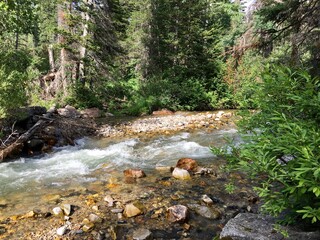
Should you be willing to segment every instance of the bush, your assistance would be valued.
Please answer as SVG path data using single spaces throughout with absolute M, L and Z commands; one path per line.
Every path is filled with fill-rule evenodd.
M 259 94 L 259 111 L 252 115 L 244 117 L 239 129 L 245 132 L 250 131 L 248 143 L 238 147 L 233 147 L 232 154 L 227 157 L 236 168 L 248 172 L 250 176 L 257 180 L 260 185 L 256 189 L 263 201 L 263 209 L 269 213 L 276 216 L 283 212 L 287 213 L 284 221 L 289 222 L 299 219 L 308 219 L 313 223 L 320 221 L 320 133 L 319 129 L 320 117 L 320 98 L 319 91 L 320 85 L 318 80 L 313 78 L 305 71 L 292 71 L 288 68 L 274 67 L 262 76 L 263 81 Z
M 82 109 L 95 107 L 102 108 L 102 104 L 98 97 L 97 97 L 95 92 L 88 88 L 79 84 L 80 85 L 75 85 L 72 89 L 70 95 L 64 100 L 66 104 L 68 104 L 74 106 L 74 107 Z
M 28 78 L 27 68 L 29 67 L 31 57 L 27 53 L 23 51 L 18 51 L 8 50 L 0 52 L 0 113 L 0 117 L 4 117 L 13 109 L 27 104 L 27 97 L 26 93 Z

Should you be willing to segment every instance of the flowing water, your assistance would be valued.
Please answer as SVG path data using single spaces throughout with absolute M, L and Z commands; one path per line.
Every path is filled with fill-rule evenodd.
M 108 139 L 99 140 L 86 138 L 77 141 L 76 146 L 69 146 L 55 149 L 52 153 L 40 157 L 30 158 L 24 158 L 14 161 L 0 164 L 0 214 L 5 215 L 25 213 L 28 209 L 40 204 L 44 196 L 50 194 L 60 194 L 71 189 L 85 188 L 94 182 L 99 181 L 110 181 L 115 173 L 121 173 L 124 169 L 137 167 L 141 168 L 146 172 L 155 172 L 155 167 L 160 166 L 174 166 L 178 159 L 185 157 L 195 158 L 201 164 L 205 164 L 209 162 L 215 161 L 215 157 L 210 150 L 210 146 L 223 146 L 226 142 L 225 136 L 237 138 L 237 131 L 231 128 L 230 129 L 210 131 L 182 132 L 172 136 L 159 136 L 150 138 Z

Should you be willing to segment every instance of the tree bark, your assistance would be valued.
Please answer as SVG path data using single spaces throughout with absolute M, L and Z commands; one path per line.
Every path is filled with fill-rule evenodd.
M 67 8 L 66 4 L 58 4 L 57 11 L 58 9 L 58 18 L 57 20 L 58 24 L 58 28 L 61 32 L 58 36 L 58 44 L 59 44 L 61 48 L 60 53 L 60 66 L 58 74 L 57 73 L 58 77 L 56 79 L 56 91 L 63 91 L 63 95 L 66 96 L 67 94 L 67 88 L 68 84 L 67 79 L 67 66 L 69 61 L 68 56 L 68 52 L 65 45 L 67 43 L 63 32 L 68 30 L 66 16 L 66 8 Z
M 53 46 L 51 43 L 48 47 L 48 52 L 49 62 L 50 68 L 50 72 L 55 72 L 56 68 L 55 66 L 54 55 L 53 50 Z

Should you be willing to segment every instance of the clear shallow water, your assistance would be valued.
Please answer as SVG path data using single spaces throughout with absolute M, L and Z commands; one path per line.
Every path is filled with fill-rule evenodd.
M 193 133 L 182 132 L 172 136 L 163 136 L 141 139 L 137 138 L 125 139 L 106 139 L 102 140 L 84 139 L 79 140 L 76 146 L 71 146 L 55 149 L 55 151 L 45 156 L 34 158 L 22 158 L 16 161 L 0 164 L 0 214 L 11 209 L 17 211 L 20 206 L 24 208 L 40 200 L 42 195 L 51 194 L 57 194 L 78 187 L 84 187 L 88 184 L 102 179 L 107 181 L 115 171 L 120 172 L 127 168 L 139 167 L 147 171 L 152 171 L 157 166 L 172 166 L 176 164 L 177 160 L 183 157 L 189 157 L 197 159 L 199 161 L 214 161 L 215 157 L 210 150 L 209 146 L 221 146 L 226 145 L 225 136 L 237 138 L 237 132 L 234 128 L 227 130 L 220 130 L 209 132 L 201 131 Z M 1 208 L 1 201 L 8 203 L 6 208 Z M 103 172 L 98 170 L 103 168 Z

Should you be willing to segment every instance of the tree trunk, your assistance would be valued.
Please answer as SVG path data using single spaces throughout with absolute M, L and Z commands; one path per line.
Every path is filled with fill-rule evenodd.
M 68 52 L 65 46 L 67 42 L 63 33 L 58 34 L 58 44 L 59 44 L 61 48 L 60 53 L 60 67 L 59 71 L 58 76 L 56 79 L 56 86 L 55 86 L 57 91 L 63 91 L 63 95 L 66 96 L 67 94 L 67 88 L 68 84 L 67 79 L 67 68 L 69 60 L 68 57 Z M 66 11 L 67 7 L 66 4 L 58 4 L 58 20 L 57 18 L 58 25 L 58 29 L 61 31 L 66 31 L 68 28 L 66 16 Z
M 79 74 L 78 74 L 80 81 L 84 86 L 86 82 L 85 67 L 85 59 L 87 55 L 87 40 L 89 33 L 89 23 L 91 20 L 90 15 L 88 11 L 92 6 L 94 6 L 93 0 L 84 0 L 85 4 L 87 7 L 87 11 L 85 11 L 81 13 L 82 21 L 82 44 L 80 45 L 79 54 L 79 69 L 78 67 Z
M 55 69 L 54 55 L 53 50 L 53 46 L 51 43 L 48 47 L 48 52 L 49 62 L 50 68 L 50 72 L 55 72 L 56 68 Z

